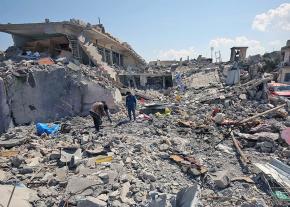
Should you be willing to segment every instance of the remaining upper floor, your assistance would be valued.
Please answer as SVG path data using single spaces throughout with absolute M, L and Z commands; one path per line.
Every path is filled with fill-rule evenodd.
M 15 45 L 25 51 L 40 52 L 48 52 L 53 58 L 63 53 L 71 53 L 72 56 L 85 64 L 94 64 L 101 61 L 105 62 L 109 65 L 114 65 L 122 67 L 147 65 L 146 64 L 145 60 L 133 50 L 131 46 L 126 42 L 122 42 L 104 30 L 105 29 L 102 24 L 93 25 L 85 23 L 79 20 L 71 19 L 70 21 L 56 22 L 51 22 L 46 19 L 44 23 L 12 24 L 0 24 L 0 32 L 5 32 L 11 34 Z M 79 41 L 81 36 L 85 37 L 83 42 Z

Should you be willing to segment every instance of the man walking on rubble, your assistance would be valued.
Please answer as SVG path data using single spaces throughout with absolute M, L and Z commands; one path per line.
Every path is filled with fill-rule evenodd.
M 135 112 L 137 104 L 137 101 L 134 95 L 131 94 L 131 92 L 127 92 L 126 95 L 126 107 L 128 112 L 128 116 L 131 122 L 132 120 L 132 113 L 133 115 L 134 121 L 136 120 L 136 116 Z
M 103 102 L 95 102 L 92 106 L 91 110 L 90 111 L 90 115 L 92 116 L 94 123 L 94 125 L 97 133 L 100 129 L 100 125 L 102 124 L 102 117 L 106 115 L 107 116 L 109 121 L 112 123 L 112 121 L 110 117 L 108 107 L 105 101 L 101 101 Z

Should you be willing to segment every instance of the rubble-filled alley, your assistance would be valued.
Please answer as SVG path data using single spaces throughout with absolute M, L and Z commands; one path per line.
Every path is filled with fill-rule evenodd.
M 78 20 L 51 24 L 47 19 L 47 23 L 15 25 L 0 25 L 0 31 L 5 31 L 16 36 L 16 45 L 0 53 L 0 167 L 0 206 L 36 206 L 119 207 L 133 206 L 164 207 L 219 206 L 264 207 L 290 205 L 290 117 L 288 113 L 290 101 L 282 95 L 270 100 L 268 86 L 277 76 L 286 73 L 287 69 L 265 71 L 270 61 L 275 62 L 276 53 L 246 58 L 246 50 L 243 46 L 243 56 L 238 56 L 239 47 L 232 48 L 232 61 L 213 63 L 211 59 L 201 57 L 191 60 L 146 63 L 129 45 L 121 42 L 105 31 L 102 25 L 86 25 Z M 108 104 L 112 120 L 112 124 L 104 118 L 100 132 L 96 133 L 89 112 L 91 105 L 96 101 L 104 101 Z M 136 121 L 128 121 L 123 94 L 130 90 L 138 99 Z M 39 132 L 39 124 L 44 124 L 48 131 Z M 283 55 L 290 45 L 289 41 L 282 51 Z M 111 49 L 105 47 L 108 41 L 112 45 Z M 51 32 L 45 35 L 42 30 Z

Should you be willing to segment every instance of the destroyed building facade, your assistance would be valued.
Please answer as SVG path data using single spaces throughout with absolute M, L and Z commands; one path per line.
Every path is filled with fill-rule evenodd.
M 284 83 L 290 83 L 290 40 L 288 40 L 285 46 L 281 48 L 282 60 L 282 66 L 280 70 L 279 71 L 279 76 L 278 81 Z
M 139 74 L 120 74 L 119 77 L 120 82 L 124 85 L 128 87 L 136 88 L 141 89 L 166 89 L 173 86 L 173 82 L 172 75 L 171 73 L 162 73 L 154 74 L 146 73 L 143 73 Z
M 246 52 L 248 47 L 232 47 L 231 50 L 230 60 L 231 62 L 236 61 L 240 61 L 245 60 L 246 56 Z
M 154 207 L 203 206 L 264 206 L 290 206 L 290 189 L 289 175 L 290 153 L 290 123 L 288 102 L 276 107 L 268 102 L 262 95 L 264 91 L 260 86 L 272 80 L 270 76 L 261 77 L 255 75 L 250 78 L 241 75 L 237 61 L 215 64 L 209 59 L 194 60 L 162 65 L 153 64 L 142 72 L 131 68 L 127 71 L 120 71 L 114 66 L 102 61 L 96 65 L 92 58 L 96 47 L 87 42 L 82 34 L 77 40 L 86 55 L 91 58 L 87 65 L 76 63 L 75 58 L 67 63 L 58 58 L 48 57 L 33 59 L 28 55 L 17 54 L 0 62 L 0 131 L 11 123 L 22 126 L 11 127 L 8 132 L 0 135 L 0 206 L 6 206 L 11 199 L 11 206 L 74 206 L 78 207 L 99 206 L 150 206 Z M 91 106 L 97 100 L 106 101 L 111 111 L 116 104 L 122 110 L 116 110 L 111 120 L 103 119 L 101 132 L 95 133 L 92 118 L 87 116 Z M 128 122 L 123 106 L 125 102 L 119 91 L 132 90 L 138 101 L 138 111 L 135 122 Z M 158 89 L 169 87 L 172 82 L 172 71 L 177 85 L 166 90 L 150 90 L 142 91 L 124 88 L 120 82 L 131 87 L 146 89 L 156 85 Z M 236 71 L 239 80 L 225 87 L 227 75 L 224 71 Z M 111 79 L 113 74 L 102 75 L 104 65 L 116 73 L 119 78 L 115 81 Z M 54 132 L 45 132 L 46 128 L 56 127 Z M 41 130 L 37 127 L 42 125 Z
M 116 108 L 116 103 L 120 102 L 122 99 L 117 83 L 118 79 L 118 73 L 128 68 L 143 67 L 146 63 L 132 48 L 128 43 L 122 42 L 105 31 L 105 29 L 102 24 L 94 25 L 86 24 L 81 21 L 73 19 L 69 21 L 57 22 L 50 22 L 47 20 L 43 23 L 15 24 L 0 24 L 0 32 L 5 32 L 12 35 L 14 43 L 14 47 L 8 48 L 3 59 L 5 61 L 0 62 L 0 133 L 5 132 L 9 127 L 37 122 L 45 122 L 58 120 L 65 117 L 80 115 L 87 115 L 92 104 L 96 101 L 106 101 L 110 108 Z
M 146 62 L 132 48 L 128 43 L 122 42 L 105 31 L 104 25 L 100 24 L 95 25 L 87 24 L 79 20 L 71 19 L 70 21 L 56 22 L 50 22 L 47 19 L 45 23 L 13 24 L 0 24 L 0 32 L 5 32 L 12 35 L 15 46 L 25 51 L 40 52 L 48 52 L 52 57 L 63 56 L 70 56 L 80 61 L 80 63 L 91 65 L 96 65 L 100 64 L 103 65 L 105 70 L 114 78 L 116 78 L 116 73 L 106 65 L 112 66 L 113 65 L 121 68 L 145 66 Z

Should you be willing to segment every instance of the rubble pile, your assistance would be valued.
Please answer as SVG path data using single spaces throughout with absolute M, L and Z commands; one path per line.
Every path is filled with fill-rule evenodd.
M 251 99 L 243 86 L 224 86 L 221 81 L 219 68 L 213 66 L 210 70 L 204 68 L 197 72 L 188 73 L 182 78 L 187 84 L 187 90 L 180 92 L 176 87 L 162 95 L 156 91 L 135 91 L 141 107 L 159 110 L 149 113 L 149 119 L 143 119 L 142 114 L 138 115 L 136 122 L 126 122 L 126 111 L 122 110 L 112 115 L 113 125 L 104 120 L 102 131 L 95 134 L 91 118 L 87 116 L 58 119 L 61 128 L 58 133 L 52 135 L 42 134 L 38 136 L 34 125 L 14 127 L 0 136 L 0 174 L 1 204 L 5 206 L 9 202 L 12 190 L 15 189 L 10 203 L 21 202 L 26 206 L 152 206 L 156 207 L 175 206 L 272 206 L 278 203 L 286 202 L 289 197 L 287 185 L 278 190 L 266 182 L 268 174 L 263 163 L 267 163 L 277 157 L 281 162 L 289 165 L 290 148 L 283 138 L 290 123 L 286 104 L 276 107 L 264 101 Z M 99 77 L 95 71 L 79 65 L 77 72 L 86 76 Z M 13 75 L 21 65 L 13 65 L 1 68 L 2 73 Z M 47 70 L 61 65 L 38 67 L 38 70 Z M 259 85 L 259 80 L 252 80 L 251 86 Z M 72 65 L 65 65 L 66 70 L 76 67 Z M 103 84 L 107 84 L 105 80 L 96 78 Z M 109 85 L 113 83 L 107 79 Z
M 10 48 L 4 53 L 0 53 L 0 206 L 57 206 L 98 207 L 102 206 L 123 207 L 130 206 L 161 207 L 220 206 L 262 207 L 290 205 L 290 119 L 289 113 L 290 101 L 286 98 L 278 98 L 275 103 L 269 101 L 267 84 L 274 79 L 274 73 L 268 74 L 264 73 L 266 59 L 275 68 L 280 55 L 274 53 L 264 57 L 254 56 L 246 61 L 246 47 L 231 47 L 231 62 L 223 63 L 212 63 L 212 59 L 200 56 L 195 60 L 165 61 L 154 61 L 147 66 L 145 62 L 132 48 L 128 43 L 120 41 L 105 30 L 102 24 L 94 25 L 73 19 L 68 22 L 52 22 L 46 21 L 33 26 L 37 35 L 54 38 L 56 45 L 46 44 L 32 35 L 21 49 L 16 46 Z M 103 119 L 100 132 L 95 131 L 89 112 L 94 101 L 105 101 L 110 109 L 112 122 Z M 132 92 L 138 100 L 136 121 L 128 121 L 123 96 L 128 92 Z M 32 25 L 13 25 L 23 32 Z M 55 37 L 47 32 L 47 24 L 51 27 L 50 33 L 56 32 L 63 35 Z M 0 25 L 3 30 L 11 31 L 11 25 Z M 128 81 L 129 88 L 123 86 Z M 136 82 L 140 85 L 139 90 L 130 87 L 138 88 Z M 122 72 L 125 81 L 121 82 Z
M 88 115 L 88 111 L 97 97 L 101 98 L 106 101 L 111 109 L 117 110 L 117 106 L 121 99 L 121 94 L 118 88 L 119 84 L 97 67 L 92 67 L 80 64 L 56 62 L 49 58 L 42 58 L 35 60 L 23 60 L 14 61 L 10 59 L 0 62 L 0 89 L 1 93 L 0 112 L 0 133 L 7 130 L 12 125 L 29 124 L 33 122 L 46 122 L 58 120 L 63 117 L 79 115 Z M 40 63 L 45 60 L 45 64 Z

